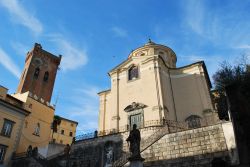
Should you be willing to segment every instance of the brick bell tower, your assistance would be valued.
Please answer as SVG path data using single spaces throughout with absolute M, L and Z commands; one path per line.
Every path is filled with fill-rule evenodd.
M 57 71 L 61 60 L 61 55 L 58 57 L 42 49 L 42 45 L 35 43 L 34 48 L 29 52 L 27 54 L 25 61 L 25 66 L 22 74 L 20 80 L 17 91 L 17 93 L 23 93 L 29 91 L 34 95 L 36 95 L 39 99 L 41 98 L 46 102 L 50 102 L 53 90 L 55 80 Z

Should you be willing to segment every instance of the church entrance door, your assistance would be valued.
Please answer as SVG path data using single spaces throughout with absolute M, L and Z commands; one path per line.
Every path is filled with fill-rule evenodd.
M 143 122 L 142 118 L 142 114 L 138 114 L 134 115 L 131 115 L 130 118 L 130 127 L 132 130 L 133 124 L 136 124 L 138 129 L 139 128 L 142 126 L 142 120 Z

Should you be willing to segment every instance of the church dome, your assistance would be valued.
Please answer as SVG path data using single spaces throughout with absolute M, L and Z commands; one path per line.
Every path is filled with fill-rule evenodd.
M 172 49 L 164 45 L 154 43 L 154 42 L 149 39 L 149 40 L 147 43 L 140 47 L 134 50 L 129 54 L 128 58 L 143 56 L 148 56 L 146 57 L 155 56 L 157 55 L 160 56 L 167 65 L 168 67 L 175 68 L 176 66 L 177 59 L 176 55 Z

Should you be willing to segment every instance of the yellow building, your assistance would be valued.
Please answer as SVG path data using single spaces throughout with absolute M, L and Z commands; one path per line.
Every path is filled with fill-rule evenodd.
M 42 101 L 35 96 L 37 95 L 32 95 L 32 93 L 28 92 L 22 94 L 16 93 L 18 94 L 13 94 L 12 96 L 20 100 L 24 103 L 29 107 L 31 113 L 30 114 L 25 120 L 24 126 L 21 133 L 20 143 L 16 152 L 18 153 L 25 152 L 31 144 L 32 148 L 37 147 L 39 152 L 42 150 L 46 149 L 51 139 L 50 137 L 51 135 L 51 125 L 53 121 L 54 113 L 54 107 L 49 104 Z
M 176 67 L 177 57 L 173 50 L 166 46 L 149 41 L 149 42 L 131 52 L 126 60 L 108 72 L 111 82 L 111 87 L 109 90 L 105 90 L 99 93 L 100 100 L 99 117 L 99 126 L 98 131 L 104 134 L 129 130 L 133 124 L 137 124 L 137 127 L 143 128 L 148 126 L 161 125 L 164 120 L 172 120 L 182 122 L 186 121 L 191 126 L 200 126 L 200 120 L 204 118 L 208 115 L 213 115 L 213 107 L 210 95 L 210 91 L 211 85 L 204 61 L 194 63 L 183 67 Z
M 57 129 L 56 127 L 55 131 L 52 136 L 53 140 L 52 138 L 53 143 L 64 144 L 64 145 L 69 144 L 69 145 L 71 144 L 73 139 L 75 136 L 76 132 L 76 128 L 78 124 L 78 122 L 61 117 L 56 117 L 61 121 L 58 124 Z
M 26 107 L 26 104 L 8 94 L 7 93 L 8 89 L 2 86 L 0 86 L 0 137 L 0 165 L 7 166 L 9 163 L 13 154 L 17 150 L 20 143 L 20 139 L 22 135 L 22 130 L 25 123 L 25 119 L 30 113 Z

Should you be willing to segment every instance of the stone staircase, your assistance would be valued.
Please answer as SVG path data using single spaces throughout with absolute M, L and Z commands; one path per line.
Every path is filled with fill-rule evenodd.
M 25 152 L 21 153 L 15 154 L 13 158 L 13 162 L 11 166 L 16 167 L 58 167 L 65 166 L 65 164 L 60 161 L 65 161 L 65 156 L 63 152 L 61 152 L 59 153 L 46 158 L 41 155 L 42 154 L 37 153 L 37 155 L 26 156 L 28 155 L 26 154 L 28 153 Z
M 152 145 L 160 139 L 167 134 L 174 133 L 179 131 L 183 131 L 188 129 L 188 127 L 186 123 L 183 123 L 175 121 L 169 120 L 165 120 L 164 123 L 164 125 L 157 131 L 144 140 L 141 141 L 140 153 L 141 152 L 142 152 Z M 121 167 L 125 165 L 128 161 L 128 157 L 129 158 L 131 154 L 129 152 L 125 152 L 120 158 L 113 163 L 112 167 Z

